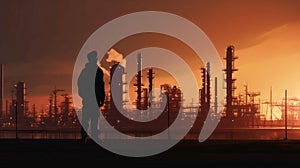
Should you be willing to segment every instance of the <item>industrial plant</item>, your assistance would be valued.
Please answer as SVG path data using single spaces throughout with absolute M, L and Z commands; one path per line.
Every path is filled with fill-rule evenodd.
M 106 93 L 104 105 L 101 109 L 104 118 L 101 118 L 99 127 L 101 128 L 101 120 L 105 119 L 115 128 L 125 133 L 137 136 L 157 134 L 170 126 L 178 116 L 183 120 L 197 121 L 191 124 L 191 129 L 190 134 L 194 134 L 198 135 L 204 123 L 210 108 L 217 113 L 222 107 L 218 107 L 217 86 L 217 79 L 210 78 L 210 62 L 205 63 L 206 67 L 200 67 L 202 84 L 199 90 L 199 100 L 191 104 L 185 102 L 183 98 L 183 94 L 179 86 L 155 82 L 155 68 L 142 69 L 142 53 L 138 53 L 136 58 L 137 66 L 137 72 L 135 76 L 135 81 L 133 84 L 126 82 L 126 67 L 122 66 L 119 62 L 115 62 L 110 68 L 110 87 L 119 93 L 117 96 L 113 97 L 110 89 Z M 236 129 L 240 130 L 245 129 L 266 129 L 294 127 L 300 124 L 298 114 L 300 110 L 300 99 L 286 97 L 280 102 L 272 101 L 272 88 L 270 88 L 270 101 L 261 101 L 259 91 L 252 91 L 248 90 L 248 86 L 244 85 L 244 93 L 236 93 L 237 86 L 235 84 L 236 79 L 234 75 L 238 70 L 235 66 L 235 62 L 238 58 L 235 54 L 235 47 L 231 45 L 226 48 L 224 79 L 226 94 L 224 108 L 221 114 L 215 113 L 217 115 L 222 115 L 217 130 L 229 130 L 232 132 Z M 80 128 L 80 123 L 79 118 L 81 111 L 75 108 L 70 95 L 63 89 L 54 87 L 49 93 L 47 108 L 37 112 L 34 102 L 29 102 L 26 98 L 27 87 L 25 81 L 19 81 L 11 88 L 11 98 L 4 98 L 3 93 L 4 87 L 4 65 L 1 64 L 0 91 L 0 110 L 1 120 L 0 122 L 2 129 L 17 129 L 22 130 L 31 129 L 65 129 Z M 136 97 L 132 104 L 135 108 L 128 108 L 127 104 L 131 102 L 128 95 L 128 87 L 135 87 Z M 153 95 L 154 84 L 160 88 L 160 93 Z M 142 119 L 153 118 L 150 122 L 136 122 Z M 263 105 L 267 107 L 267 113 L 261 110 Z M 143 81 L 142 75 L 147 76 L 148 81 Z M 167 103 L 164 108 L 163 100 L 166 99 Z M 123 115 L 122 111 L 127 111 L 127 116 Z M 215 86 L 211 86 L 212 80 L 214 80 Z M 211 92 L 213 87 L 216 92 Z M 146 75 L 141 73 L 147 71 Z M 114 82 L 111 81 L 114 75 Z M 277 114 L 273 113 L 276 109 Z

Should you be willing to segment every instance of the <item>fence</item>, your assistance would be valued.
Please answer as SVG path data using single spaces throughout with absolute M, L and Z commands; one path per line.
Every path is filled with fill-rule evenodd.
M 285 128 L 249 128 L 243 129 L 235 128 L 233 129 L 218 129 L 213 132 L 209 139 L 216 140 L 276 140 L 285 139 Z M 18 130 L 18 131 L 11 129 L 0 129 L 0 139 L 81 139 L 80 133 L 80 129 L 76 128 L 77 129 L 47 129 L 43 130 L 39 129 L 35 130 Z M 146 137 L 155 133 L 151 132 L 136 132 L 133 130 L 130 132 L 125 133 L 130 136 L 117 136 L 111 132 L 100 131 L 99 136 L 102 139 L 125 139 L 123 138 L 130 139 L 136 137 Z M 300 140 L 300 128 L 289 128 L 287 131 L 288 139 L 295 139 Z M 185 139 L 198 139 L 199 132 L 191 132 L 185 136 Z M 162 137 L 162 139 L 169 138 L 167 137 Z

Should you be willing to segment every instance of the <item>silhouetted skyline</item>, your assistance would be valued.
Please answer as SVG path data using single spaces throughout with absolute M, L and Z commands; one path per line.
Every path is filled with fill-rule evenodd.
M 217 165 L 241 164 L 243 166 L 253 164 L 261 166 L 282 163 L 298 163 L 300 131 L 300 65 L 300 27 L 300 0 L 274 0 L 270 1 L 252 0 L 193 0 L 189 1 L 177 0 L 49 0 L 0 0 L 0 59 L 1 69 L 0 106 L 3 111 L 2 115 L 0 109 L 1 145 L 0 160 L 40 160 L 62 159 L 62 161 L 78 160 L 117 161 L 128 161 L 131 165 L 137 161 L 143 161 L 147 164 L 157 161 L 170 164 L 178 162 Z M 92 83 L 86 78 L 77 81 L 84 83 L 79 92 L 84 108 L 76 103 L 76 93 L 72 92 L 72 77 L 76 59 L 84 43 L 97 29 L 115 18 L 138 11 L 161 11 L 175 14 L 187 19 L 202 29 L 216 48 L 224 67 L 224 80 L 213 76 L 214 66 L 199 59 L 192 47 L 173 37 L 157 33 L 141 33 L 126 37 L 111 46 L 102 60 L 96 61 L 96 53 L 92 51 L 88 57 L 93 64 L 87 74 Z M 148 47 L 159 47 L 179 55 L 191 69 L 190 73 L 186 72 L 179 63 L 175 64 L 167 55 L 157 54 L 158 57 L 168 58 L 166 62 L 152 58 L 150 52 L 144 54 L 142 49 Z M 162 62 L 179 71 L 176 77 L 172 77 L 170 72 L 154 67 L 148 67 L 137 73 L 130 79 L 126 80 L 130 67 L 141 69 L 145 57 Z M 187 100 L 184 90 L 176 80 L 178 76 L 184 76 L 185 83 L 192 94 L 199 95 L 199 100 Z M 96 90 L 96 99 L 89 97 L 94 93 L 86 91 L 95 86 L 93 74 L 96 69 L 101 85 Z M 190 74 L 195 74 L 197 94 L 192 87 Z M 135 61 L 120 62 L 130 54 L 134 55 Z M 160 147 L 174 141 L 178 143 L 165 149 Z M 221 85 L 226 96 L 219 96 Z M 114 88 L 117 93 L 112 102 L 112 92 Z M 182 29 L 180 24 L 169 29 Z M 113 71 L 115 80 L 110 88 Z M 156 87 L 162 90 L 150 94 Z M 80 138 L 85 140 L 84 144 L 78 143 Z M 99 45 L 107 39 L 101 39 Z M 98 107 L 93 101 L 97 99 Z M 118 36 L 116 31 L 112 36 Z M 92 111 L 96 113 L 83 113 Z
M 28 100 L 37 104 L 37 108 L 42 108 L 47 104 L 48 94 L 56 86 L 70 92 L 73 67 L 78 53 L 85 40 L 98 28 L 107 22 L 122 15 L 137 11 L 154 10 L 170 12 L 185 17 L 199 26 L 208 36 L 216 47 L 221 57 L 225 57 L 225 48 L 230 44 L 236 45 L 236 55 L 240 57 L 236 64 L 241 70 L 234 76 L 238 79 L 236 83 L 238 88 L 237 92 L 243 92 L 243 85 L 247 84 L 251 90 L 261 91 L 263 100 L 269 97 L 269 87 L 273 85 L 273 97 L 278 100 L 283 97 L 283 89 L 289 89 L 291 98 L 300 95 L 299 81 L 296 77 L 298 71 L 299 53 L 298 48 L 299 40 L 298 36 L 299 32 L 299 1 L 293 0 L 278 0 L 262 2 L 258 1 L 245 1 L 241 2 L 233 0 L 227 1 L 191 1 L 187 2 L 181 1 L 120 1 L 116 0 L 110 1 L 65 1 L 0 1 L 1 39 L 1 55 L 0 62 L 5 65 L 5 85 L 4 96 L 9 99 L 11 87 L 20 80 L 26 81 L 28 88 Z M 154 45 L 170 49 L 188 61 L 194 58 L 194 54 L 189 48 L 173 38 L 149 33 L 151 34 L 142 34 L 126 38 L 115 45 L 114 48 L 125 56 L 133 50 L 142 47 Z M 200 61 L 190 63 L 196 75 L 200 76 L 199 65 Z M 109 64 L 103 61 L 102 66 L 108 69 Z M 278 79 L 279 75 L 283 79 Z

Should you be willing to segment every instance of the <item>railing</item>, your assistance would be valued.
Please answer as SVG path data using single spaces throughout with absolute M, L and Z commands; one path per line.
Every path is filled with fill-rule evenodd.
M 280 140 L 285 138 L 285 130 L 280 127 L 276 128 L 241 128 L 225 129 L 221 129 L 215 130 L 209 139 L 220 140 Z M 80 132 L 80 128 L 75 129 L 49 129 L 41 130 L 43 129 L 19 130 L 18 131 L 11 129 L 0 129 L 0 139 L 81 139 Z M 131 136 L 123 136 L 115 135 L 114 133 L 105 131 L 100 131 L 99 136 L 102 139 L 125 139 L 123 138 L 130 139 L 136 137 L 143 137 L 151 135 L 155 135 L 155 132 L 140 131 L 136 131 L 132 130 L 131 132 L 127 131 L 126 134 Z M 288 128 L 288 139 L 300 139 L 300 127 L 295 128 Z M 194 140 L 198 139 L 199 132 L 191 132 L 185 136 L 185 139 L 190 139 Z M 160 138 L 164 139 L 169 137 L 168 136 Z
M 34 129 L 26 130 L 18 130 L 18 131 L 10 129 L 0 129 L 0 139 L 80 139 L 80 129 L 51 129 L 43 130 L 39 129 L 33 130 Z

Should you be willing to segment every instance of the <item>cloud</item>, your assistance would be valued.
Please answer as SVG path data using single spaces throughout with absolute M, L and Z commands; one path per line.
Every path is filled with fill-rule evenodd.
M 239 58 L 236 63 L 237 67 L 239 70 L 236 74 L 238 91 L 243 92 L 244 88 L 242 87 L 245 82 L 252 88 L 260 89 L 261 94 L 261 99 L 269 100 L 269 89 L 271 85 L 273 88 L 273 99 L 280 101 L 283 96 L 282 92 L 288 88 L 290 97 L 299 97 L 300 90 L 299 87 L 300 82 L 297 74 L 300 70 L 299 61 L 300 63 L 300 53 L 299 49 L 300 39 L 298 38 L 300 34 L 300 22 L 294 22 L 280 26 L 262 34 L 255 39 L 265 39 L 261 42 L 247 48 L 239 49 L 236 51 Z
M 281 25 L 265 32 L 251 39 L 244 39 L 238 46 L 238 48 L 243 49 L 244 49 L 259 45 L 263 43 L 269 39 L 273 37 L 278 35 L 278 34 L 286 32 L 290 26 L 288 25 L 290 24 L 284 24 L 282 25 Z
M 116 49 L 111 49 L 106 53 L 108 54 L 108 58 L 105 60 L 108 62 L 113 62 L 113 61 L 117 62 L 121 62 L 123 59 L 123 55 L 115 50 Z

